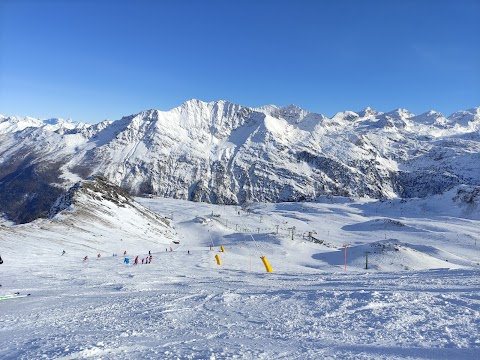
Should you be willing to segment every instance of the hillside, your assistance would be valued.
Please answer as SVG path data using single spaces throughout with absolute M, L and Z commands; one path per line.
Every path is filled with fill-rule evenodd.
M 170 246 L 173 240 L 177 239 L 175 232 L 170 225 L 170 221 L 166 217 L 152 212 L 134 200 L 120 188 L 109 183 L 103 178 L 97 177 L 92 179 L 79 182 L 57 199 L 49 212 L 49 218 L 36 220 L 28 224 L 12 226 L 0 223 L 1 231 L 2 253 L 9 253 L 12 261 L 25 262 L 26 250 L 21 250 L 29 248 L 28 253 L 36 258 L 49 257 L 55 254 L 61 254 L 64 249 L 68 253 L 80 253 L 94 257 L 98 254 L 107 255 L 117 254 L 122 255 L 125 250 L 138 251 L 150 246 Z M 11 252 L 15 249 L 20 249 L 21 252 Z

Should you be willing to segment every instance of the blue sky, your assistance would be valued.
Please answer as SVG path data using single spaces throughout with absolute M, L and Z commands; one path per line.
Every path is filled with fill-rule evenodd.
M 480 106 L 480 0 L 433 1 L 407 0 L 266 1 L 199 1 L 15 0 L 0 0 L 0 113 L 44 118 L 59 117 L 94 123 L 108 118 L 113 120 L 147 109 L 169 110 L 194 97 L 203 101 L 226 100 L 253 107 L 269 104 L 284 105 L 293 103 L 310 111 L 332 116 L 339 111 L 349 110 L 358 111 L 368 106 L 381 111 L 405 108 L 417 114 L 433 109 L 448 115 L 455 111 Z

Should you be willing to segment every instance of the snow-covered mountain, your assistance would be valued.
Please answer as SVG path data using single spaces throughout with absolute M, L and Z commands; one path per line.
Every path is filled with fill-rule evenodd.
M 21 131 L 27 128 L 41 128 L 48 131 L 55 131 L 62 132 L 73 129 L 78 127 L 81 128 L 86 126 L 85 124 L 75 123 L 70 120 L 66 120 L 57 118 L 47 119 L 38 119 L 30 117 L 24 117 L 14 116 L 8 117 L 4 115 L 0 114 L 0 134 L 4 133 L 15 132 Z
M 309 112 L 294 105 L 280 107 L 273 105 L 251 108 L 224 101 L 206 102 L 191 100 L 169 111 L 149 110 L 111 122 L 107 121 L 94 125 L 76 124 L 58 119 L 48 120 L 0 116 L 0 211 L 16 222 L 26 222 L 47 214 L 52 205 L 61 194 L 76 182 L 98 174 L 135 195 L 151 194 L 189 200 L 217 203 L 300 201 L 326 195 L 383 198 L 404 197 L 421 197 L 442 193 L 459 185 L 480 186 L 480 107 L 455 113 L 447 117 L 433 111 L 416 116 L 403 108 L 384 113 L 367 108 L 357 113 L 352 111 L 339 112 L 332 118 Z

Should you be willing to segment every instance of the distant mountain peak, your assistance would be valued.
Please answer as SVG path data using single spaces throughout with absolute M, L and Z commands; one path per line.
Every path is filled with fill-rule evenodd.
M 448 120 L 461 126 L 480 126 L 480 107 L 475 107 L 477 108 L 473 108 L 466 110 L 458 111 L 454 113 L 448 117 Z
M 406 109 L 400 108 L 398 108 L 394 110 L 386 113 L 384 114 L 386 115 L 397 118 L 406 119 L 408 119 L 415 116 L 415 115 Z
M 379 114 L 381 114 L 382 113 L 378 111 L 371 108 L 371 107 L 367 107 L 357 113 L 360 117 L 364 118 L 366 117 L 375 116 Z
M 286 113 L 298 113 L 307 112 L 307 111 L 297 105 L 293 104 L 291 104 L 284 106 L 280 107 L 280 110 Z
M 349 122 L 357 119 L 361 116 L 355 112 L 351 111 L 345 111 L 341 112 L 337 112 L 332 118 L 332 121 L 345 121 Z

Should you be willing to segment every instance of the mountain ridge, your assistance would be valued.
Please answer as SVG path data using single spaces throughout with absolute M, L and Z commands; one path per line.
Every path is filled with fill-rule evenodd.
M 117 121 L 127 118 L 134 117 L 147 112 L 151 112 L 168 113 L 174 111 L 179 111 L 186 107 L 199 106 L 197 105 L 225 104 L 267 113 L 271 115 L 275 112 L 287 114 L 303 113 L 302 119 L 307 115 L 315 115 L 330 120 L 343 113 L 353 113 L 361 118 L 371 115 L 401 113 L 408 114 L 408 117 L 421 117 L 432 113 L 437 114 L 451 121 L 457 119 L 461 120 L 466 117 L 463 122 L 470 122 L 474 116 L 477 120 L 480 115 L 480 106 L 454 112 L 447 117 L 442 113 L 435 110 L 430 110 L 416 115 L 403 108 L 397 108 L 388 112 L 378 111 L 367 106 L 367 107 L 359 111 L 347 110 L 338 112 L 330 118 L 323 114 L 311 112 L 302 108 L 295 104 L 291 104 L 284 106 L 279 106 L 271 104 L 258 107 L 249 107 L 225 100 L 220 100 L 207 102 L 197 99 L 190 99 L 178 106 L 166 111 L 155 109 L 148 109 L 123 117 Z M 0 124 L 6 120 L 11 121 L 19 121 L 24 120 L 30 127 L 39 127 L 43 125 L 47 125 L 52 122 L 68 123 L 70 128 L 85 127 L 93 126 L 106 122 L 112 123 L 112 120 L 103 120 L 99 122 L 90 124 L 90 123 L 75 122 L 70 119 L 54 118 L 48 118 L 48 119 L 14 115 L 10 116 L 0 113 Z
M 322 195 L 381 198 L 406 197 L 422 197 L 444 192 L 458 185 L 480 186 L 480 107 L 453 113 L 447 118 L 434 110 L 416 116 L 403 108 L 384 113 L 368 108 L 358 112 L 346 111 L 337 113 L 331 118 L 307 111 L 293 104 L 282 107 L 271 105 L 258 108 L 251 108 L 225 101 L 204 102 L 194 98 L 169 111 L 150 109 L 112 121 L 89 125 L 56 119 L 43 120 L 29 118 L 23 122 L 17 117 L 0 116 L 0 191 L 8 195 L 0 199 L 0 211 L 17 222 L 28 221 L 45 213 L 59 195 L 78 181 L 99 174 L 134 195 L 148 194 L 213 203 L 238 204 L 246 202 L 271 202 L 313 200 Z M 11 216 L 16 212 L 29 216 Z M 31 212 L 32 204 L 40 208 Z

